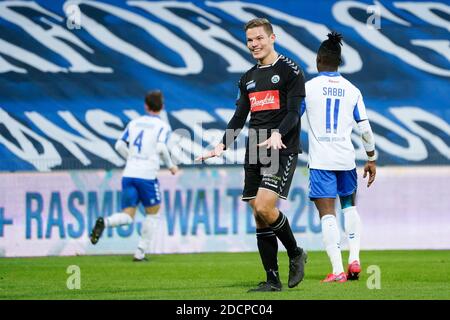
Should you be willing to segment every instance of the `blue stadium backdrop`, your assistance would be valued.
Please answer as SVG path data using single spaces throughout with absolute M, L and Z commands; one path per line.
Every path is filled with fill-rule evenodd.
M 165 171 L 161 173 L 163 200 L 161 228 L 153 252 L 243 251 L 256 250 L 251 216 L 239 197 L 243 182 L 242 169 L 245 133 L 238 140 L 236 149 L 204 166 L 194 162 L 194 158 L 217 142 L 233 112 L 239 76 L 254 64 L 245 46 L 244 23 L 253 17 L 268 17 L 273 24 L 277 40 L 276 50 L 301 64 L 307 80 L 316 76 L 315 52 L 330 30 L 336 30 L 344 35 L 342 74 L 359 87 L 363 94 L 379 152 L 379 176 L 374 186 L 368 190 L 361 179 L 358 202 L 365 227 L 362 248 L 450 248 L 450 204 L 447 187 L 450 176 L 450 7 L 448 1 L 259 1 L 82 1 L 0 1 L 0 247 L 0 256 L 123 253 L 132 252 L 139 232 L 140 218 L 134 226 L 110 231 L 99 246 L 90 246 L 87 236 L 95 217 L 112 213 L 120 206 L 120 172 L 125 162 L 112 147 L 129 120 L 143 113 L 143 97 L 148 90 L 157 88 L 164 92 L 166 108 L 163 117 L 173 130 L 169 143 L 174 157 L 184 170 L 174 178 Z M 304 148 L 289 199 L 281 204 L 293 223 L 297 238 L 309 249 L 321 249 L 320 225 L 316 212 L 307 197 L 307 125 L 303 122 L 302 139 Z M 366 154 L 355 132 L 353 136 L 359 166 L 363 163 Z

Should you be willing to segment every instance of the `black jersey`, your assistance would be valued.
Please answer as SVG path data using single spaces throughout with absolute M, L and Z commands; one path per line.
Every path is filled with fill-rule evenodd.
M 286 145 L 287 149 L 281 149 L 281 153 L 301 153 L 301 148 L 299 139 L 301 122 L 300 121 L 300 108 L 301 100 L 305 95 L 305 84 L 303 72 L 298 65 L 288 58 L 280 54 L 276 61 L 270 65 L 256 65 L 246 72 L 241 78 L 239 82 L 239 94 L 236 103 L 237 108 L 233 117 L 230 121 L 227 128 L 236 130 L 240 129 L 244 126 L 248 113 L 251 113 L 249 125 L 249 129 L 255 129 L 257 134 L 257 139 L 250 139 L 251 143 L 260 143 L 271 136 L 271 129 L 278 129 L 282 136 L 282 141 Z M 227 146 L 232 143 L 233 139 L 226 139 L 227 134 L 224 136 L 223 143 Z

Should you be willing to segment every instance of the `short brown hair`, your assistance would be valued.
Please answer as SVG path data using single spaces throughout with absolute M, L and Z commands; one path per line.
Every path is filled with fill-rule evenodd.
M 245 24 L 244 30 L 246 31 L 251 28 L 260 27 L 258 26 L 263 26 L 265 31 L 269 35 L 273 34 L 273 28 L 269 20 L 265 18 L 256 18 L 249 21 Z
M 149 110 L 157 112 L 161 110 L 163 106 L 163 95 L 161 91 L 157 90 L 153 90 L 148 92 L 145 97 L 145 103 L 147 107 Z

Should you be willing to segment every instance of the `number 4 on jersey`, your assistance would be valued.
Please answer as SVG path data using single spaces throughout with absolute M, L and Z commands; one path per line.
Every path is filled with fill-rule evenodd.
M 326 133 L 331 133 L 331 109 L 332 99 L 327 97 L 326 102 Z M 333 128 L 333 133 L 337 133 L 338 114 L 339 112 L 340 99 L 335 99 L 334 107 Z
M 141 151 L 142 142 L 144 130 L 141 130 L 139 134 L 137 136 L 133 143 L 133 145 L 137 146 L 138 150 L 138 153 L 142 152 Z

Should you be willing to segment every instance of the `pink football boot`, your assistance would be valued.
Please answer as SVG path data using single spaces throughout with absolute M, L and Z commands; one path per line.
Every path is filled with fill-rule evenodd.
M 332 273 L 327 275 L 327 277 L 323 280 L 320 282 L 324 283 L 335 282 L 342 283 L 347 281 L 347 275 L 343 272 L 337 275 Z
M 349 264 L 348 267 L 348 271 L 347 276 L 348 280 L 357 280 L 359 279 L 359 275 L 361 271 L 361 267 L 358 261 L 356 260 Z

